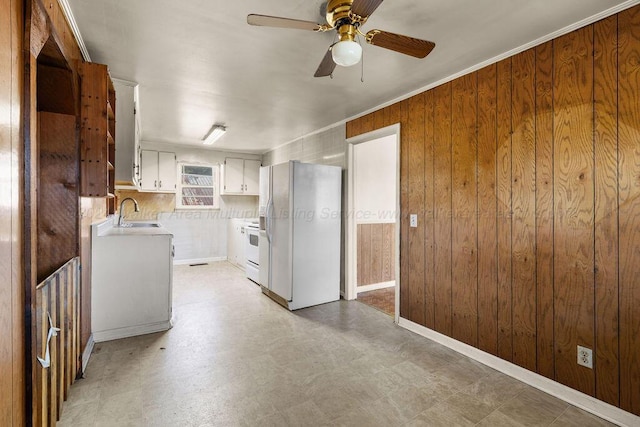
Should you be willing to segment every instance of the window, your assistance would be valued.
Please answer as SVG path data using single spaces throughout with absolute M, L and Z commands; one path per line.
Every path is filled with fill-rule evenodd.
M 218 183 L 219 167 L 211 165 L 179 164 L 179 177 L 178 190 L 176 198 L 176 207 L 184 209 L 219 209 L 219 204 Z

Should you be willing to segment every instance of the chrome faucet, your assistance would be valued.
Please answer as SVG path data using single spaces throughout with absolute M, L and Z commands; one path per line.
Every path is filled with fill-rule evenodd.
M 138 203 L 135 199 L 131 197 L 126 197 L 128 198 L 123 199 L 120 204 L 119 213 L 118 225 L 119 227 L 123 226 L 124 215 L 123 214 L 123 207 L 124 203 L 128 200 L 131 200 L 134 204 L 134 208 L 135 212 L 139 212 L 139 207 Z

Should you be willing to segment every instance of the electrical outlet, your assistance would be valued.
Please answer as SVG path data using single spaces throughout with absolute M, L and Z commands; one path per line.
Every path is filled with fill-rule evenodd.
M 590 369 L 593 369 L 592 350 L 588 348 L 577 345 L 577 364 L 586 367 Z
M 416 228 L 418 225 L 418 218 L 417 214 L 410 214 L 410 227 Z

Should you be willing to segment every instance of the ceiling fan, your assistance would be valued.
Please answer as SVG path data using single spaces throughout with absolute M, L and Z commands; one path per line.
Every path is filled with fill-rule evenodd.
M 360 60 L 362 55 L 362 47 L 356 40 L 357 35 L 363 36 L 367 43 L 418 58 L 425 58 L 433 49 L 436 43 L 375 29 L 364 33 L 359 29 L 384 0 L 328 0 L 326 8 L 326 16 L 327 24 L 319 24 L 315 22 L 256 14 L 251 14 L 246 17 L 249 25 L 306 30 L 318 32 L 337 31 L 339 41 L 331 45 L 320 64 L 314 76 L 318 77 L 331 76 L 337 64 L 347 67 L 357 64 Z

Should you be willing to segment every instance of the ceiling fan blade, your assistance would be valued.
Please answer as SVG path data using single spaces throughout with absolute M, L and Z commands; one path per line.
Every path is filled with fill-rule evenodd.
M 383 0 L 354 0 L 351 7 L 351 12 L 354 14 L 359 16 L 363 18 L 367 18 L 379 7 Z
M 334 62 L 332 57 L 331 46 L 327 51 L 318 68 L 313 77 L 323 77 L 330 76 L 333 72 L 336 66 L 335 62 Z
M 432 51 L 435 46 L 435 43 L 428 41 L 379 30 L 371 30 L 366 35 L 366 41 L 370 44 L 408 55 L 418 58 L 424 58 Z
M 322 31 L 323 25 L 314 22 L 301 20 L 270 16 L 253 14 L 247 15 L 247 24 L 255 26 L 263 26 L 281 28 L 296 29 L 314 31 Z

